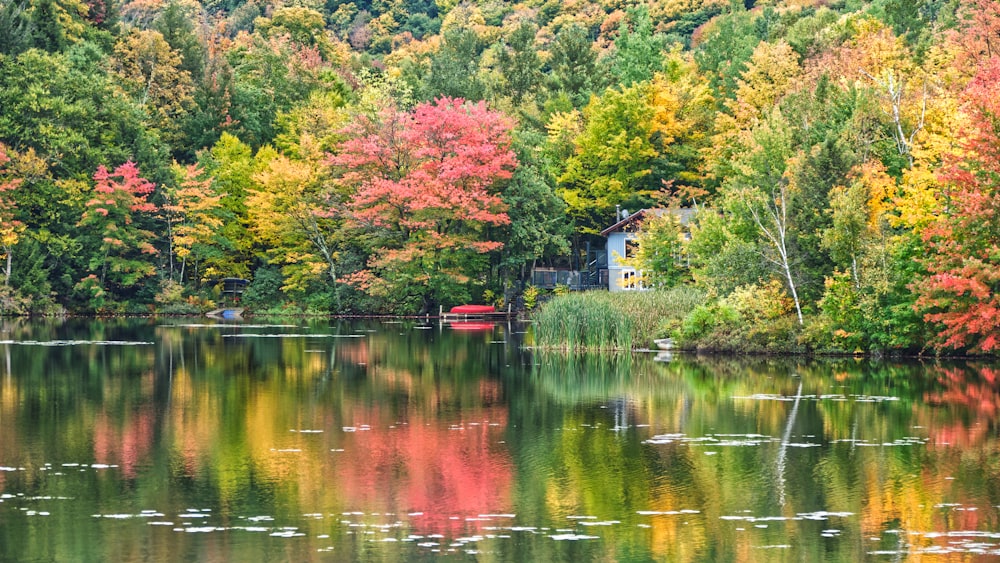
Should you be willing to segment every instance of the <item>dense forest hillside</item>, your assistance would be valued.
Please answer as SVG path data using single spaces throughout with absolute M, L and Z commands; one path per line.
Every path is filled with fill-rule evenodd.
M 942 348 L 986 353 L 1000 346 L 1000 4 L 991 0 L 726 0 L 458 2 L 454 0 L 0 0 L 0 224 L 2 307 L 7 313 L 180 311 L 197 309 L 215 298 L 223 277 L 251 278 L 245 302 L 260 309 L 415 313 L 474 299 L 513 297 L 534 265 L 578 266 L 622 208 L 683 207 L 698 210 L 692 223 L 682 227 L 666 215 L 643 226 L 637 262 L 651 285 L 698 287 L 716 318 L 731 310 L 786 319 L 820 345 L 845 350 Z

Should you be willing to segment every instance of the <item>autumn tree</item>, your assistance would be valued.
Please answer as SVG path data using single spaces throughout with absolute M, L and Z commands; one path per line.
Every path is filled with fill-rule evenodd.
M 207 175 L 213 178 L 216 191 L 222 195 L 221 204 L 229 218 L 218 232 L 230 250 L 221 256 L 206 257 L 202 275 L 209 277 L 249 277 L 252 241 L 247 228 L 248 220 L 247 199 L 249 191 L 253 183 L 253 175 L 259 168 L 251 148 L 236 137 L 228 133 L 223 133 L 218 141 L 210 150 L 202 153 L 199 163 Z
M 365 269 L 350 276 L 349 281 L 372 295 L 378 295 L 403 306 L 415 303 L 425 312 L 438 303 L 467 300 L 469 284 L 484 273 L 485 255 L 504 246 L 491 236 L 490 228 L 510 222 L 497 188 L 499 181 L 510 178 L 517 162 L 509 140 L 510 123 L 503 115 L 487 109 L 484 103 L 467 103 L 460 99 L 442 98 L 405 113 L 390 105 L 373 117 L 361 116 L 343 132 L 349 137 L 331 163 L 340 170 L 340 182 L 356 191 L 346 207 L 360 234 L 369 240 L 371 256 Z
M 157 17 L 154 23 L 155 28 L 181 59 L 178 69 L 182 71 L 187 71 L 195 82 L 201 79 L 204 72 L 207 55 L 207 48 L 202 38 L 198 35 L 194 23 L 199 16 L 200 7 L 196 4 L 185 3 L 181 0 L 171 0 Z
M 673 208 L 662 214 L 649 213 L 642 220 L 642 227 L 637 236 L 638 249 L 635 256 L 625 262 L 643 272 L 643 284 L 649 287 L 667 288 L 677 285 L 687 274 L 685 255 L 684 235 L 679 214 Z
M 177 184 L 164 189 L 164 203 L 162 207 L 167 222 L 168 232 L 168 277 L 173 280 L 176 273 L 178 281 L 184 282 L 187 264 L 190 260 L 196 265 L 207 257 L 216 256 L 224 251 L 220 231 L 224 224 L 224 209 L 221 202 L 223 195 L 214 190 L 212 179 L 205 177 L 204 172 L 195 165 L 185 166 L 175 165 L 174 170 Z M 175 256 L 180 262 L 178 272 Z
M 139 168 L 130 160 L 110 173 L 102 164 L 92 177 L 95 183 L 91 197 L 86 203 L 86 208 L 78 225 L 96 238 L 94 252 L 89 262 L 89 267 L 98 277 L 97 281 L 102 289 L 125 289 L 133 287 L 141 280 L 155 274 L 155 265 L 149 258 L 157 253 L 152 243 L 155 239 L 155 234 L 141 225 L 142 214 L 151 214 L 157 211 L 157 205 L 147 200 L 156 186 L 139 175 Z
M 283 290 L 289 293 L 309 294 L 314 303 L 333 295 L 332 303 L 339 309 L 340 288 L 338 282 L 343 232 L 343 201 L 347 198 L 331 184 L 329 167 L 325 166 L 326 156 L 341 143 L 340 132 L 345 126 L 348 114 L 343 110 L 344 97 L 336 91 L 313 92 L 307 102 L 279 115 L 277 122 L 279 130 L 275 143 L 281 154 L 261 155 L 268 150 L 263 148 L 258 155 L 259 169 L 254 173 L 252 186 L 248 192 L 247 211 L 248 227 L 262 255 L 269 263 L 280 266 L 284 281 Z M 370 91 L 361 97 L 373 95 Z
M 274 156 L 254 177 L 256 186 L 250 190 L 248 200 L 249 225 L 270 263 L 281 265 L 285 283 L 282 289 L 289 292 L 303 292 L 318 279 L 326 279 L 335 294 L 338 281 L 337 221 L 341 212 L 340 204 L 334 205 L 334 197 L 325 184 L 327 173 L 320 169 L 318 161 L 292 160 L 284 156 Z
M 600 98 L 594 97 L 585 109 L 583 115 L 584 125 L 582 131 L 573 141 L 573 151 L 563 163 L 564 169 L 558 179 L 558 192 L 567 204 L 567 212 L 582 233 L 598 233 L 613 215 L 615 206 L 637 197 L 647 197 L 658 187 L 652 176 L 653 160 L 660 154 L 653 138 L 655 109 L 652 104 L 653 89 L 648 81 L 620 89 L 609 89 Z
M 12 269 L 14 248 L 17 244 L 26 226 L 16 218 L 17 202 L 14 194 L 21 184 L 21 179 L 10 176 L 7 164 L 11 160 L 4 145 L 0 142 L 0 247 L 3 251 L 6 263 L 3 270 L 5 286 L 9 285 Z
M 956 62 L 962 70 L 973 73 L 990 59 L 1000 55 L 1000 5 L 992 0 L 970 0 L 960 3 L 958 10 L 959 25 L 948 33 L 948 39 L 959 47 L 959 51 Z
M 705 83 L 695 77 L 693 64 L 678 53 L 670 53 L 668 71 L 658 75 L 651 81 L 637 82 L 628 87 L 607 89 L 600 97 L 593 97 L 581 115 L 576 111 L 553 115 L 548 126 L 560 196 L 566 201 L 568 213 L 581 233 L 598 233 L 613 216 L 616 205 L 633 206 L 635 210 L 650 205 L 652 195 L 661 189 L 663 181 L 676 181 L 686 185 L 700 181 L 697 172 L 711 117 L 713 100 Z
M 908 53 L 902 44 L 902 40 L 892 35 L 891 30 L 879 30 L 863 34 L 856 40 L 866 56 L 862 60 L 861 74 L 869 80 L 874 90 L 883 102 L 883 110 L 890 122 L 890 129 L 898 155 L 905 160 L 906 164 L 912 167 L 915 139 L 925 124 L 928 92 L 927 79 L 910 63 Z
M 848 350 L 883 350 L 912 348 L 920 344 L 922 322 L 913 310 L 914 294 L 907 288 L 920 268 L 914 259 L 922 250 L 919 238 L 912 231 L 892 229 L 891 224 L 899 220 L 893 205 L 897 197 L 897 181 L 887 174 L 885 166 L 880 161 L 870 161 L 854 167 L 846 186 L 837 185 L 830 192 L 830 225 L 822 231 L 821 246 L 835 263 L 835 269 L 826 276 L 824 294 L 819 304 L 825 318 L 829 323 L 834 342 Z
M 29 0 L 26 12 L 32 25 L 34 47 L 52 52 L 60 51 L 81 40 L 86 31 L 86 26 L 84 19 L 88 11 L 88 6 L 80 0 Z
M 857 171 L 856 178 L 847 186 L 836 186 L 831 190 L 830 199 L 831 225 L 822 231 L 822 246 L 830 252 L 837 265 L 850 273 L 850 277 L 857 288 L 861 288 L 863 257 L 867 247 L 875 240 L 884 236 L 885 224 L 884 203 L 894 190 L 894 182 L 885 172 L 883 166 L 876 161 L 866 164 Z
M 925 230 L 923 236 L 930 252 L 924 263 L 930 274 L 928 278 L 915 283 L 913 288 L 920 295 L 917 304 L 925 319 L 940 329 L 934 344 L 938 349 L 953 349 L 989 353 L 1000 349 L 1000 241 L 1000 123 L 1000 59 L 995 57 L 987 61 L 968 87 L 966 93 L 972 125 L 964 132 L 963 151 L 941 174 L 948 187 L 948 208 L 937 221 Z
M 705 159 L 708 147 L 712 141 L 712 129 L 715 116 L 715 100 L 711 94 L 707 79 L 700 73 L 690 53 L 685 53 L 677 46 L 666 55 L 663 72 L 652 79 L 654 116 L 654 139 L 660 148 L 661 156 L 654 164 L 654 176 L 662 183 L 667 183 L 686 196 L 680 200 L 679 205 L 696 205 L 698 194 L 703 195 Z
M 258 32 L 267 37 L 286 35 L 294 42 L 300 45 L 316 48 L 322 56 L 328 59 L 334 56 L 334 50 L 326 31 L 323 14 L 315 10 L 303 7 L 287 7 L 277 9 L 271 19 L 260 18 L 256 25 Z
M 80 216 L 75 203 L 60 202 L 53 205 L 52 199 L 57 193 L 68 199 L 76 199 L 68 195 L 72 188 L 60 191 L 52 177 L 47 163 L 31 148 L 16 152 L 7 147 L 6 154 L 9 160 L 0 167 L 0 184 L 16 185 L 3 194 L 9 212 L 6 235 L 9 240 L 16 236 L 16 242 L 9 247 L 7 256 L 11 262 L 8 266 L 9 280 L 5 280 L 19 295 L 29 299 L 31 310 L 43 311 L 52 302 L 54 274 L 65 272 L 54 267 L 61 262 L 67 268 L 78 260 L 77 244 L 72 223 Z M 60 225 L 63 229 L 56 233 L 51 229 Z M 70 225 L 62 225 L 69 220 Z
M 735 82 L 735 98 L 725 102 L 727 111 L 719 113 L 716 119 L 713 143 L 707 150 L 710 173 L 720 180 L 732 174 L 734 155 L 745 150 L 752 142 L 750 131 L 772 110 L 780 99 L 788 94 L 801 73 L 797 55 L 787 43 L 782 41 L 775 44 L 761 42 L 755 48 Z
M 294 107 L 290 111 L 280 113 L 276 120 L 278 131 L 274 141 L 275 148 L 285 155 L 296 160 L 321 160 L 339 144 L 340 138 L 338 133 L 344 126 L 346 115 L 341 109 L 345 102 L 346 93 L 335 90 L 314 91 L 307 101 Z
M 181 139 L 181 124 L 193 105 L 191 76 L 188 71 L 181 69 L 182 59 L 180 54 L 173 49 L 159 31 L 134 31 L 124 36 L 115 47 L 114 68 L 117 79 L 136 103 L 145 108 L 151 126 L 160 131 L 164 140 L 176 145 Z

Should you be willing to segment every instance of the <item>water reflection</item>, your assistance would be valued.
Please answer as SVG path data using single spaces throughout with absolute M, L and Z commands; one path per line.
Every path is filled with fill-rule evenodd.
M 824 361 L 668 358 L 649 356 L 572 357 L 531 353 L 523 348 L 524 327 L 501 325 L 456 328 L 412 321 L 267 325 L 128 321 L 5 322 L 4 363 L 0 391 L 0 560 L 406 560 L 447 555 L 502 561 L 709 561 L 919 559 L 926 555 L 964 557 L 998 552 L 998 500 L 997 365 L 984 363 L 890 364 L 851 360 Z

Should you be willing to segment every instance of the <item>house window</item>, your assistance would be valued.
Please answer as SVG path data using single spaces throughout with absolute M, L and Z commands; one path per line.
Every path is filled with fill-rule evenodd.
M 643 282 L 643 272 L 628 268 L 620 271 L 618 282 L 619 287 L 623 290 L 628 291 L 642 291 L 647 288 Z
M 637 240 L 633 239 L 627 239 L 625 242 L 625 259 L 632 259 L 636 257 L 639 249 L 639 244 Z
M 636 289 L 637 279 L 637 273 L 633 270 L 623 270 L 622 273 L 622 288 L 625 290 L 632 290 Z

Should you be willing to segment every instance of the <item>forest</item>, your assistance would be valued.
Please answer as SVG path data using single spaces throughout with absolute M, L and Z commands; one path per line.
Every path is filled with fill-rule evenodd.
M 669 214 L 644 222 L 634 263 L 657 290 L 695 289 L 702 300 L 692 314 L 717 321 L 739 314 L 774 320 L 819 347 L 851 351 L 927 350 L 994 353 L 1000 345 L 1000 4 L 991 0 L 529 0 L 517 2 L 494 0 L 0 0 L 0 309 L 5 314 L 118 314 L 199 312 L 213 307 L 223 277 L 250 279 L 243 304 L 261 312 L 414 314 L 464 302 L 513 300 L 527 288 L 532 266 L 580 267 L 587 245 L 603 245 L 599 232 L 616 221 L 616 209 L 687 208 L 696 211 L 690 224 L 681 225 Z

